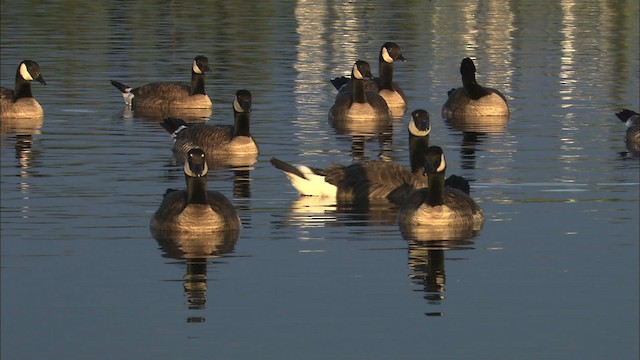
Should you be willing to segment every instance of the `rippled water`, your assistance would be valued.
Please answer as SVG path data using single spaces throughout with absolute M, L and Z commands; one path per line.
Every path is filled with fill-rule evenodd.
M 624 127 L 613 114 L 623 108 L 639 109 L 640 58 L 637 2 L 405 2 L 209 2 L 205 4 L 26 2 L 1 1 L 1 85 L 11 87 L 17 65 L 24 57 L 38 61 L 47 85 L 33 84 L 33 92 L 45 110 L 44 121 L 15 130 L 4 122 L 1 141 L 2 359 L 212 358 L 217 359 L 291 358 L 320 359 L 568 359 L 634 358 L 638 356 L 639 159 L 625 152 Z M 445 148 L 450 172 L 472 179 L 472 195 L 484 210 L 487 223 L 476 237 L 453 241 L 428 240 L 400 232 L 395 222 L 395 209 L 377 205 L 364 212 L 317 199 L 299 198 L 283 174 L 268 163 L 271 157 L 318 166 L 384 157 L 408 166 L 407 114 L 396 120 L 386 136 L 370 137 L 336 133 L 326 118 L 336 92 L 327 79 L 347 73 L 359 57 L 375 64 L 380 44 L 390 40 L 399 43 L 408 62 L 395 65 L 395 79 L 408 95 L 409 111 L 420 107 L 429 110 L 434 128 L 430 141 Z M 227 195 L 237 206 L 244 225 L 238 239 L 153 239 L 147 226 L 167 187 L 183 187 L 183 172 L 171 152 L 171 138 L 154 119 L 123 110 L 122 98 L 108 80 L 119 80 L 134 86 L 157 80 L 187 81 L 191 59 L 199 53 L 208 57 L 212 68 L 205 86 L 215 105 L 209 123 L 231 123 L 234 91 L 245 87 L 253 93 L 252 130 L 262 153 L 250 169 L 217 169 L 209 179 L 209 187 Z M 513 109 L 508 123 L 479 129 L 441 119 L 440 112 L 447 90 L 460 85 L 458 66 L 465 55 L 475 57 L 479 83 L 502 89 Z

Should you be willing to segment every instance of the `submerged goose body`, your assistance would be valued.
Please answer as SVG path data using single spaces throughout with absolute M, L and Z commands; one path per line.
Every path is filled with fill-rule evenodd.
M 2 118 L 36 118 L 43 117 L 43 109 L 36 99 L 32 96 L 31 82 L 35 80 L 46 86 L 46 83 L 41 74 L 39 64 L 31 60 L 23 60 L 19 65 L 16 72 L 15 81 L 15 85 L 13 90 L 5 87 L 0 88 L 0 109 Z
M 365 91 L 376 92 L 385 100 L 394 117 L 402 116 L 406 110 L 407 106 L 406 96 L 398 84 L 393 81 L 393 63 L 396 61 L 406 61 L 399 46 L 393 42 L 387 42 L 381 46 L 379 54 L 379 77 L 374 78 L 365 82 Z M 330 80 L 335 88 L 339 90 L 339 94 L 351 91 L 350 77 L 343 76 Z
M 196 147 L 203 149 L 209 158 L 213 160 L 222 156 L 251 156 L 256 157 L 259 153 L 258 147 L 250 131 L 250 116 L 252 104 L 251 93 L 247 90 L 237 90 L 233 103 L 234 125 L 189 124 L 180 119 L 168 118 L 163 121 L 162 126 L 175 138 L 173 149 L 177 156 L 181 157 L 191 149 Z
M 640 114 L 628 109 L 625 109 L 615 114 L 625 124 L 627 128 L 624 139 L 627 149 L 632 152 L 636 153 L 640 153 Z
M 162 202 L 150 221 L 150 226 L 152 233 L 157 234 L 169 233 L 194 232 L 201 233 L 240 229 L 241 224 L 240 219 L 233 204 L 222 194 L 216 191 L 207 190 L 207 173 L 208 169 L 205 152 L 200 149 L 193 149 L 188 152 L 184 167 L 186 183 L 186 190 L 167 190 Z
M 448 92 L 448 98 L 442 109 L 442 115 L 446 118 L 451 118 L 469 116 L 500 116 L 509 115 L 509 109 L 506 98 L 501 92 L 495 89 L 479 85 L 476 80 L 476 68 L 472 59 L 468 58 L 464 58 L 461 63 L 460 68 L 460 72 L 462 77 L 463 87 L 453 89 Z
M 205 94 L 205 72 L 210 70 L 207 57 L 201 56 L 196 56 L 192 64 L 191 75 L 191 82 L 189 85 L 175 82 L 157 82 L 151 83 L 135 88 L 129 86 L 119 82 L 111 80 L 111 84 L 121 92 L 124 99 L 125 105 L 133 108 L 152 109 L 208 109 L 212 107 L 211 99 Z
M 332 125 L 338 129 L 345 128 L 350 129 L 361 127 L 364 129 L 369 128 L 385 127 L 390 124 L 392 119 L 390 110 L 386 102 L 377 92 L 365 90 L 365 80 L 372 78 L 369 65 L 366 61 L 357 60 L 352 68 L 350 85 L 351 90 L 340 93 L 336 96 L 335 101 L 329 112 L 329 120 Z
M 286 176 L 290 179 L 292 186 L 302 195 L 328 197 L 335 198 L 339 201 L 350 202 L 359 202 L 374 199 L 385 200 L 399 205 L 411 190 L 427 186 L 427 180 L 421 164 L 412 161 L 413 172 L 396 163 L 379 160 L 371 160 L 345 165 L 334 164 L 322 169 L 310 167 L 305 165 L 292 165 L 272 157 L 271 162 L 274 167 L 284 171 Z M 426 148 L 420 145 L 424 141 L 428 142 L 428 137 L 431 129 L 428 114 L 425 110 L 415 110 L 408 128 L 411 137 L 416 139 L 410 143 L 410 153 L 412 158 L 423 159 L 424 155 L 416 154 Z
M 400 208 L 398 214 L 398 222 L 401 227 L 422 227 L 423 229 L 449 227 L 460 229 L 480 230 L 484 222 L 484 215 L 482 210 L 468 194 L 461 190 L 445 185 L 445 178 L 446 162 L 441 147 L 433 146 L 427 150 L 425 158 L 425 171 L 428 175 L 428 187 L 413 191 L 406 199 Z

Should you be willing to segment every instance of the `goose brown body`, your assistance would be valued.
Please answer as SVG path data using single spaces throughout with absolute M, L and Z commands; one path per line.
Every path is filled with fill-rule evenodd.
M 209 109 L 213 106 L 211 100 L 205 92 L 205 72 L 209 71 L 208 59 L 203 56 L 196 56 L 192 64 L 191 75 L 191 83 L 187 84 L 176 82 L 155 82 L 134 88 L 116 81 L 111 81 L 111 84 L 121 91 L 123 97 L 126 105 L 135 108 L 162 110 L 173 109 Z
M 393 117 L 399 117 L 403 115 L 407 107 L 407 101 L 406 96 L 398 84 L 393 79 L 393 63 L 396 61 L 406 61 L 398 44 L 391 42 L 385 42 L 380 49 L 378 62 L 379 66 L 379 76 L 372 79 L 365 80 L 365 91 L 370 92 L 377 92 L 385 101 L 391 112 Z M 353 90 L 350 83 L 351 78 L 343 76 L 331 80 L 332 84 L 339 90 L 339 95 Z
M 416 190 L 409 194 L 400 208 L 398 214 L 398 222 L 401 228 L 414 227 L 428 228 L 432 226 L 436 228 L 448 227 L 476 231 L 481 229 L 484 223 L 484 214 L 482 210 L 468 194 L 461 190 L 446 186 L 445 179 L 446 162 L 441 147 L 433 146 L 427 150 L 425 157 L 425 171 L 428 175 L 428 187 Z
M 334 164 L 322 169 L 309 167 L 303 165 L 295 166 L 273 157 L 271 161 L 273 166 L 284 171 L 293 185 L 301 195 L 335 197 L 338 201 L 354 203 L 365 202 L 374 199 L 384 200 L 398 204 L 414 189 L 424 187 L 428 185 L 422 166 L 419 162 L 412 162 L 412 171 L 396 163 L 379 160 L 370 160 L 346 165 Z M 419 159 L 424 159 L 423 155 L 413 154 L 427 148 L 419 144 L 427 141 L 431 129 L 427 111 L 417 110 L 412 113 L 412 119 L 408 127 L 409 133 L 419 139 L 410 143 L 410 156 Z
M 250 116 L 252 105 L 251 93 L 247 90 L 237 90 L 233 103 L 234 121 L 233 125 L 190 124 L 180 119 L 170 118 L 164 120 L 162 125 L 174 138 L 173 150 L 177 157 L 182 158 L 191 148 L 200 148 L 205 151 L 209 160 L 214 161 L 226 157 L 251 160 L 256 158 L 259 153 L 259 149 L 250 131 Z
M 385 128 L 391 123 L 392 117 L 388 106 L 386 102 L 377 92 L 365 90 L 365 79 L 372 79 L 369 63 L 358 59 L 352 68 L 351 82 L 350 80 L 351 91 L 339 93 L 336 97 L 334 103 L 329 112 L 329 122 L 338 130 L 350 130 L 362 128 L 360 130 Z
M 447 100 L 443 106 L 442 111 L 443 117 L 448 118 L 470 116 L 498 116 L 509 115 L 509 109 L 506 98 L 500 91 L 492 88 L 482 86 L 477 83 L 475 75 L 476 71 L 475 63 L 469 58 L 464 58 L 461 63 L 460 70 L 462 78 L 463 86 L 449 91 Z
M 13 118 L 17 119 L 26 118 L 42 118 L 44 114 L 41 106 L 37 100 L 32 96 L 31 83 L 34 80 L 46 85 L 40 71 L 40 66 L 35 61 L 29 60 L 23 60 L 19 65 L 16 72 L 14 89 L 4 87 L 0 88 L 0 112 L 3 119 L 9 119 Z
M 240 219 L 233 204 L 220 192 L 207 190 L 207 167 L 205 152 L 198 148 L 189 150 L 184 166 L 185 177 L 187 186 L 186 190 L 167 190 L 159 207 L 152 217 L 150 223 L 150 228 L 154 235 L 176 232 L 196 232 L 200 233 L 241 229 Z

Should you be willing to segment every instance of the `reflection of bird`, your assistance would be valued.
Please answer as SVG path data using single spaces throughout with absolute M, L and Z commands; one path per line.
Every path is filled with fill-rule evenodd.
M 159 208 L 151 219 L 150 226 L 152 233 L 175 232 L 197 232 L 201 233 L 218 231 L 239 229 L 241 225 L 239 217 L 233 204 L 222 194 L 216 191 L 207 191 L 207 174 L 208 168 L 204 151 L 195 147 L 189 151 L 183 168 L 187 185 L 186 190 L 169 190 L 165 193 L 164 198 Z
M 400 87 L 393 80 L 393 63 L 396 61 L 406 61 L 399 46 L 393 42 L 387 42 L 382 45 L 379 55 L 379 77 L 366 81 L 365 86 L 365 90 L 379 93 L 383 97 L 394 116 L 402 116 L 407 106 L 406 96 Z M 339 90 L 339 93 L 351 91 L 350 78 L 345 76 L 332 79 L 331 82 L 335 88 Z
M 453 89 L 448 92 L 448 98 L 442 109 L 442 116 L 446 118 L 469 115 L 474 116 L 501 115 L 509 115 L 509 110 L 506 98 L 501 92 L 495 89 L 481 86 L 476 81 L 476 68 L 473 60 L 467 57 L 462 60 L 460 67 L 460 72 L 462 76 L 463 87 Z
M 247 158 L 247 165 L 253 164 L 256 160 L 259 150 L 250 132 L 250 115 L 252 104 L 251 93 L 247 90 L 238 90 L 233 102 L 234 120 L 234 125 L 223 125 L 189 124 L 178 118 L 167 118 L 161 124 L 174 138 L 173 150 L 178 158 L 182 158 L 191 149 L 197 147 L 204 150 L 210 162 L 214 161 L 231 162 L 230 157 L 236 157 Z
M 484 222 L 484 215 L 482 209 L 465 192 L 450 186 L 445 186 L 445 178 L 446 162 L 442 149 L 437 146 L 432 146 L 426 151 L 424 168 L 428 176 L 428 188 L 418 189 L 410 194 L 400 208 L 398 214 L 398 222 L 401 227 L 411 227 L 416 226 L 425 229 L 448 227 L 454 228 L 460 232 L 467 230 L 479 230 Z
M 35 61 L 29 60 L 23 60 L 19 65 L 16 72 L 15 81 L 15 86 L 14 90 L 4 87 L 0 88 L 0 109 L 2 118 L 37 118 L 43 116 L 43 109 L 36 99 L 33 97 L 31 89 L 31 81 L 35 80 L 46 86 L 46 83 L 41 74 L 39 65 Z
M 191 70 L 192 76 L 190 85 L 172 82 L 156 82 L 147 84 L 136 88 L 132 88 L 126 85 L 116 81 L 111 81 L 111 84 L 121 91 L 126 105 L 135 108 L 170 109 L 184 109 L 203 108 L 207 109 L 212 107 L 211 99 L 205 94 L 205 72 L 210 70 L 208 64 L 208 59 L 203 56 L 196 56 L 193 61 Z
M 357 60 L 353 66 L 351 74 L 351 91 L 340 93 L 336 96 L 335 101 L 329 112 L 329 120 L 338 130 L 376 129 L 386 127 L 392 120 L 390 111 L 384 99 L 376 92 L 365 90 L 365 80 L 372 78 L 369 65 L 366 61 Z
M 427 180 L 421 164 L 413 159 L 424 160 L 424 154 L 419 152 L 427 150 L 418 139 L 427 141 L 431 129 L 427 111 L 417 110 L 412 113 L 412 119 L 409 123 L 408 130 L 411 138 L 415 138 L 415 141 L 410 141 L 410 156 L 412 160 L 412 172 L 397 163 L 379 160 L 371 160 L 354 163 L 346 166 L 337 164 L 331 165 L 323 169 L 314 168 L 303 165 L 295 166 L 275 158 L 271 158 L 272 165 L 286 173 L 292 184 L 301 195 L 334 197 L 340 201 L 355 202 L 367 201 L 371 199 L 385 199 L 395 203 L 401 203 L 404 198 L 411 190 L 427 186 Z
M 626 144 L 628 150 L 635 153 L 640 153 L 640 114 L 628 109 L 625 109 L 615 114 L 627 127 L 627 128 L 624 140 Z
M 427 241 L 422 240 L 411 237 L 405 237 L 408 241 L 408 264 L 410 269 L 409 276 L 413 285 L 418 285 L 424 293 L 424 298 L 429 304 L 440 305 L 445 298 L 446 284 L 446 274 L 445 270 L 446 256 L 447 251 L 473 249 L 473 240 L 451 239 L 441 241 L 434 239 Z M 443 316 L 442 312 L 427 312 L 426 316 Z
M 174 259 L 186 259 L 186 273 L 183 278 L 183 287 L 187 308 L 196 310 L 204 309 L 206 304 L 207 280 L 207 267 L 212 258 L 216 258 L 232 252 L 239 236 L 239 230 L 230 230 L 211 233 L 155 233 L 154 236 L 164 252 L 163 257 Z M 187 322 L 204 322 L 204 317 L 196 316 L 188 316 Z

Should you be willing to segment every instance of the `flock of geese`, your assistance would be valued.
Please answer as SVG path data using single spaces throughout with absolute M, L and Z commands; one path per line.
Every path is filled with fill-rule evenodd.
M 398 206 L 397 222 L 401 229 L 419 229 L 424 232 L 443 227 L 462 232 L 476 232 L 482 228 L 484 221 L 483 211 L 470 196 L 470 185 L 464 178 L 454 175 L 445 178 L 447 164 L 442 148 L 429 145 L 430 122 L 427 110 L 417 109 L 412 112 L 408 126 L 410 169 L 390 161 L 376 160 L 359 161 L 348 165 L 333 164 L 321 169 L 306 165 L 293 165 L 275 158 L 270 159 L 271 164 L 284 172 L 300 195 L 334 198 L 339 203 L 355 204 L 382 201 Z M 153 234 L 206 233 L 225 231 L 238 231 L 242 225 L 233 203 L 220 192 L 207 190 L 207 173 L 212 162 L 235 157 L 256 159 L 260 151 L 250 131 L 251 93 L 247 90 L 238 90 L 233 101 L 234 121 L 232 125 L 193 124 L 179 118 L 167 117 L 160 123 L 174 139 L 173 151 L 177 158 L 184 159 L 185 190 L 167 190 L 159 207 L 150 220 L 150 227 Z M 330 80 L 338 92 L 328 114 L 328 121 L 338 130 L 366 129 L 375 131 L 389 127 L 395 117 L 402 116 L 407 108 L 406 96 L 393 78 L 393 64 L 397 61 L 406 61 L 397 43 L 387 42 L 379 50 L 379 77 L 373 77 L 369 63 L 359 60 L 354 63 L 349 77 L 343 76 Z M 133 110 L 212 109 L 212 103 L 205 91 L 205 73 L 210 70 L 206 56 L 195 56 L 191 68 L 191 83 L 155 82 L 134 88 L 117 81 L 110 81 L 122 94 L 126 107 Z M 476 66 L 471 58 L 463 58 L 460 67 L 462 86 L 449 91 L 441 113 L 446 119 L 471 117 L 480 121 L 483 116 L 509 116 L 509 108 L 505 96 L 497 90 L 479 85 L 476 80 Z M 43 109 L 32 95 L 31 84 L 34 80 L 46 85 L 37 62 L 25 59 L 18 65 L 14 89 L 1 88 L 1 112 L 3 121 L 43 117 Z M 616 114 L 628 127 L 625 140 L 630 151 L 640 152 L 640 115 L 630 110 L 624 110 Z

